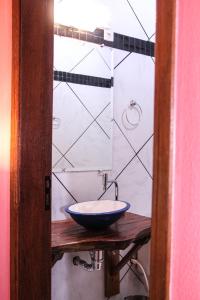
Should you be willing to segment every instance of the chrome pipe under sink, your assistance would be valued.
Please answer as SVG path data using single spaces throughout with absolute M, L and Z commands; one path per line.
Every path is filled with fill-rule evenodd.
M 77 266 L 79 266 L 85 270 L 90 272 L 92 271 L 101 270 L 102 268 L 103 262 L 104 260 L 103 255 L 103 251 L 98 250 L 96 251 L 90 251 L 89 254 L 90 252 L 91 263 L 89 263 L 82 259 L 78 256 L 74 257 L 73 260 L 73 264 Z

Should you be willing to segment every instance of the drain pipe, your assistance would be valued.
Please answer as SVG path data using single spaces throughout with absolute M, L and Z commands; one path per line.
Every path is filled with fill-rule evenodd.
M 103 263 L 104 259 L 103 258 L 103 251 L 99 251 L 100 250 L 96 251 L 90 251 L 89 254 L 90 252 L 91 263 L 89 263 L 84 260 L 83 260 L 78 256 L 77 256 L 73 258 L 73 263 L 75 266 L 79 266 L 85 270 L 89 272 L 95 271 L 97 270 L 101 270 Z

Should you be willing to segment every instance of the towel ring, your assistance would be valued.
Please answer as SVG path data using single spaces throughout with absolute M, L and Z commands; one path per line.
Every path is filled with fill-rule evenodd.
M 53 117 L 53 129 L 59 129 L 61 123 L 61 119 L 59 118 Z
M 129 130 L 133 130 L 137 128 L 141 120 L 142 112 L 142 110 L 140 106 L 136 101 L 132 100 L 131 99 L 130 104 L 127 109 L 126 108 L 122 114 L 122 123 L 125 129 Z M 130 113 L 133 109 L 136 113 L 137 111 L 137 121 L 133 123 L 134 122 L 130 121 Z

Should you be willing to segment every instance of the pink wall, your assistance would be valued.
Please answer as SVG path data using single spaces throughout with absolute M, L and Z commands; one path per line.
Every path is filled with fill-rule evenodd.
M 173 236 L 172 251 L 172 265 L 171 272 L 172 276 L 171 285 L 171 296 L 170 300 L 196 300 L 200 299 L 200 204 L 200 4 L 199 0 L 179 0 L 178 15 L 177 21 L 178 25 L 177 38 L 177 56 L 176 97 L 176 143 L 175 166 L 175 177 L 172 232 Z
M 0 206 L 0 244 L 0 300 L 7 300 L 10 298 L 9 285 L 9 229 L 10 222 L 9 215 L 10 215 L 9 208 L 9 165 L 10 161 L 9 157 L 10 141 L 10 111 L 11 89 L 11 0 L 0 0 L 0 36 L 1 40 L 0 55 Z

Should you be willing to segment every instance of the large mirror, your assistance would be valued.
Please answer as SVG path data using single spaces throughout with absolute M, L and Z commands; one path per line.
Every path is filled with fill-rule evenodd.
M 110 170 L 112 167 L 112 136 L 113 114 L 113 51 L 111 46 L 100 43 L 101 39 L 104 40 L 105 36 L 104 30 L 98 29 L 91 33 L 90 31 L 77 29 L 72 26 L 66 26 L 56 23 L 55 28 L 58 34 L 54 37 L 54 82 L 53 105 L 53 143 L 52 147 L 53 153 L 53 172 L 74 171 L 101 170 Z M 63 2 L 57 2 L 58 9 Z

